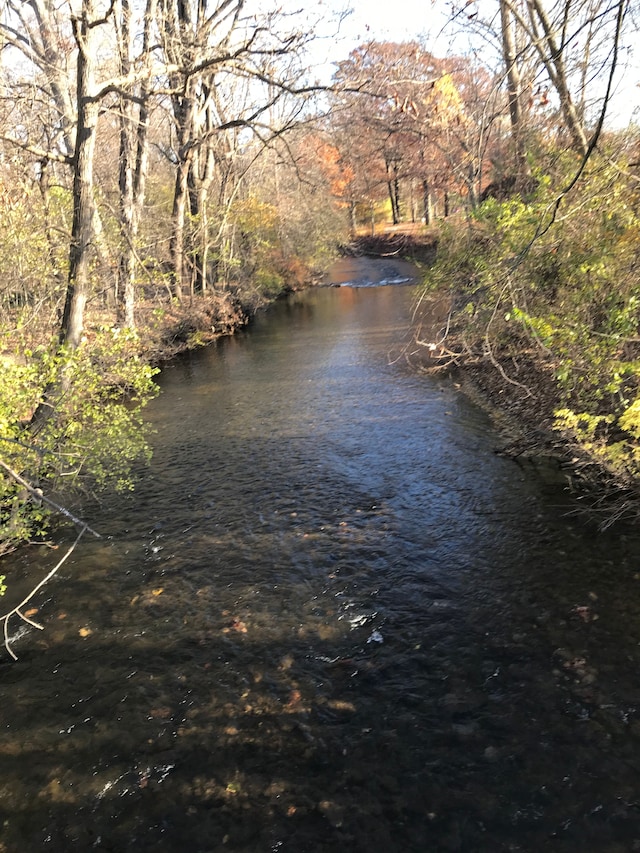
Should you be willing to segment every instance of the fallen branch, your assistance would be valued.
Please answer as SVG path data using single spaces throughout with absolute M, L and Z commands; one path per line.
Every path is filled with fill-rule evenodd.
M 18 659 L 10 646 L 8 625 L 10 618 L 14 615 L 18 615 L 21 619 L 39 630 L 43 630 L 43 626 L 26 616 L 21 610 L 46 583 L 50 580 L 69 557 L 85 532 L 90 528 L 85 524 L 80 531 L 75 541 L 56 565 L 30 592 L 19 604 L 1 617 L 0 619 L 3 623 L 4 639 L 4 644 L 7 651 L 14 660 Z
M 20 475 L 4 462 L 0 459 L 0 468 L 3 470 L 29 493 L 35 500 L 44 502 L 77 525 L 83 527 L 83 532 L 86 530 L 97 538 L 102 538 L 99 534 L 83 521 L 77 517 L 67 509 L 44 495 L 41 489 L 35 488 Z

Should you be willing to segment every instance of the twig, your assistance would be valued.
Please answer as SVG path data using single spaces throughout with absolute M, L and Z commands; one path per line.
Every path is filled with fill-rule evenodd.
M 101 538 L 101 536 L 87 524 L 65 508 L 44 495 L 41 489 L 35 488 L 3 461 L 0 459 L 0 468 L 4 471 L 21 486 L 26 489 L 33 498 L 39 501 L 43 501 L 77 525 L 88 531 L 97 538 Z
M 484 336 L 485 348 L 485 352 L 493 366 L 498 370 L 504 380 L 508 383 L 519 387 L 524 390 L 527 397 L 532 397 L 534 396 L 530 389 L 522 383 L 508 376 L 503 368 L 494 355 L 489 336 L 490 329 L 495 319 L 505 293 L 511 290 L 511 280 L 509 275 L 495 303 L 492 314 L 486 326 Z
M 7 651 L 14 660 L 18 660 L 17 656 L 10 647 L 8 628 L 9 620 L 11 616 L 16 615 L 26 622 L 39 630 L 43 630 L 43 626 L 29 618 L 21 612 L 21 608 L 30 601 L 33 596 L 51 579 L 71 554 L 86 530 L 90 529 L 85 523 L 80 531 L 76 539 L 69 549 L 56 565 L 31 591 L 19 604 L 0 618 L 3 623 L 4 637 L 4 644 Z

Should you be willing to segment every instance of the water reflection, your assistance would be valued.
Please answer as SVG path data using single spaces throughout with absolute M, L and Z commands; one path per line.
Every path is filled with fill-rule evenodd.
M 164 392 L 148 410 L 157 431 L 155 458 L 134 496 L 103 507 L 92 523 L 110 538 L 82 544 L 41 605 L 42 634 L 31 633 L 15 643 L 20 662 L 2 664 L 2 843 L 11 850 L 368 851 L 629 851 L 640 839 L 636 798 L 640 697 L 635 674 L 640 636 L 636 540 L 594 536 L 557 511 L 567 497 L 494 453 L 496 439 L 485 416 L 466 402 L 449 383 L 413 375 L 396 356 L 402 348 L 412 297 L 410 287 L 330 288 L 293 296 L 242 335 L 174 363 L 160 377 Z

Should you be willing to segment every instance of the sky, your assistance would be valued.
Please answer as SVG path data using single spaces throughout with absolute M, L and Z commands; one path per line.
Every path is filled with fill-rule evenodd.
M 337 55 L 344 44 L 346 51 L 336 58 L 344 58 L 353 47 L 368 40 L 408 41 L 426 35 L 434 53 L 436 46 L 441 54 L 446 53 L 449 42 L 449 36 L 442 32 L 447 19 L 445 0 L 383 0 L 347 0 L 341 5 L 340 0 L 323 0 L 324 6 L 338 12 L 344 9 L 351 9 L 340 27 L 340 33 L 332 51 Z
M 341 24 L 339 36 L 328 39 L 330 44 L 324 55 L 325 69 L 331 77 L 331 63 L 346 58 L 351 50 L 360 44 L 369 40 L 388 41 L 407 41 L 423 36 L 428 49 L 436 56 L 444 56 L 452 52 L 460 54 L 468 52 L 468 41 L 454 34 L 451 26 L 446 26 L 452 0 L 320 0 L 318 10 L 322 8 L 336 12 L 348 8 L 352 10 Z M 630 67 L 620 72 L 616 94 L 609 108 L 608 125 L 614 127 L 625 127 L 634 116 L 637 123 L 640 119 L 640 55 Z M 484 15 L 489 16 L 497 12 L 498 0 L 476 0 L 484 9 Z M 491 62 L 490 49 L 487 45 L 487 56 L 479 58 Z
M 386 2 L 366 2 L 366 0 L 355 0 L 350 4 L 353 10 L 344 25 L 346 31 L 353 39 L 362 41 L 383 32 L 388 40 L 399 41 L 410 40 L 432 28 L 434 22 L 440 30 L 442 23 L 442 15 L 438 13 L 428 0 L 386 0 Z

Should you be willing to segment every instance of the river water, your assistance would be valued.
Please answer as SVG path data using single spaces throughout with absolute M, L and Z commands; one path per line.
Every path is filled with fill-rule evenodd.
M 567 513 L 573 506 L 561 483 L 542 469 L 525 470 L 494 452 L 500 442 L 486 416 L 465 399 L 450 380 L 415 375 L 402 356 L 415 290 L 398 282 L 381 286 L 324 288 L 293 295 L 256 320 L 247 332 L 171 363 L 158 378 L 163 392 L 147 411 L 154 428 L 154 460 L 132 496 L 106 502 L 89 520 L 105 537 L 97 542 L 85 537 L 36 603 L 44 630 L 19 633 L 12 645 L 20 660 L 0 663 L 0 851 L 167 851 L 254 853 L 501 851 L 630 851 L 640 849 L 640 568 L 638 540 L 630 534 L 597 535 Z M 4 562 L 17 582 L 57 557 L 45 550 Z M 340 266 L 337 281 L 361 284 L 403 279 L 405 270 L 354 273 Z

